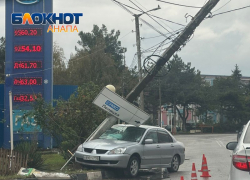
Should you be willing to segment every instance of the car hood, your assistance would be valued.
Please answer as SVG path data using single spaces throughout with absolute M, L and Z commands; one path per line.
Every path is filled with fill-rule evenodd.
M 117 140 L 109 139 L 97 139 L 90 141 L 82 144 L 83 149 L 84 148 L 99 149 L 107 150 L 111 150 L 115 148 L 122 147 L 126 147 L 138 144 L 137 142 L 133 142 Z

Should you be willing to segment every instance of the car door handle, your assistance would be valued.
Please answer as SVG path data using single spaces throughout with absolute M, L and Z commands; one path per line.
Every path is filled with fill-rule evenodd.
M 173 143 L 172 145 L 171 143 L 171 147 L 174 147 Z
M 159 144 L 158 146 L 157 144 L 156 148 L 160 148 Z

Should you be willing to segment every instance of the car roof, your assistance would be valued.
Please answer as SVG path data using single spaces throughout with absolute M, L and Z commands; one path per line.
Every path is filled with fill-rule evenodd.
M 117 124 L 113 126 L 118 126 L 131 127 L 140 127 L 146 129 L 154 129 L 155 128 L 160 129 L 158 128 L 165 130 L 165 129 L 158 126 L 154 126 L 146 125 L 135 126 L 130 124 Z

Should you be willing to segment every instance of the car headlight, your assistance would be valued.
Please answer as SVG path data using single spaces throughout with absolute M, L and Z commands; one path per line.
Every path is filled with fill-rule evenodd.
M 112 150 L 107 154 L 123 154 L 126 150 L 126 148 L 116 148 Z
M 80 145 L 77 150 L 78 151 L 83 152 L 83 148 L 82 145 Z

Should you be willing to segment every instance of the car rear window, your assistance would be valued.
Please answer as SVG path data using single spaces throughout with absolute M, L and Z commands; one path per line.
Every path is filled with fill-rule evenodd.
M 249 125 L 245 135 L 243 143 L 250 143 L 250 125 Z

